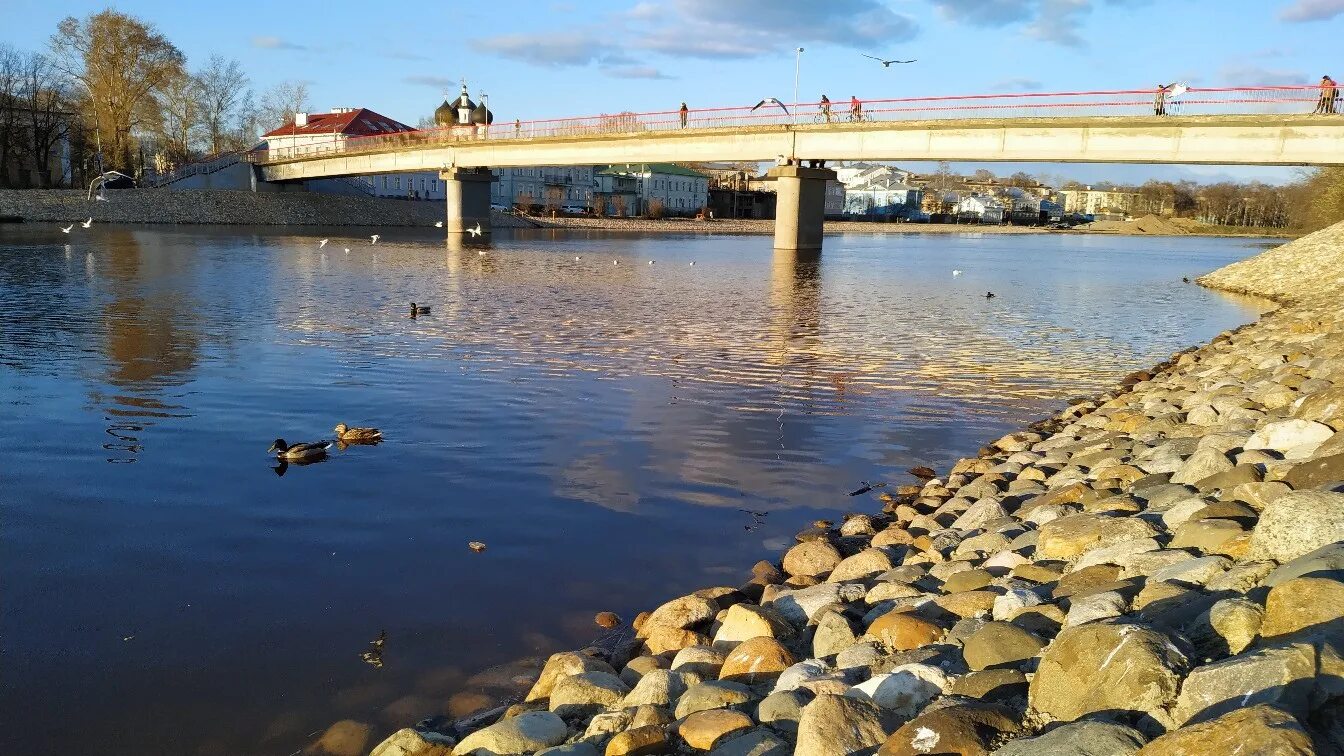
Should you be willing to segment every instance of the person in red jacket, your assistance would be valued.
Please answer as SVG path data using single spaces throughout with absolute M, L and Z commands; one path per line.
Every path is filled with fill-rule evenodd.
M 1317 106 L 1313 113 L 1316 114 L 1334 114 L 1336 101 L 1338 97 L 1338 85 L 1329 75 L 1323 76 L 1319 85 L 1320 93 Z

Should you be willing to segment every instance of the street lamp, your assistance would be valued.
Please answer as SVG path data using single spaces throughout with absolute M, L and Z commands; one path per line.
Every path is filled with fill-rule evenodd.
M 795 76 L 793 104 L 794 112 L 791 120 L 796 124 L 799 95 L 799 80 L 801 59 L 801 55 L 804 51 L 803 47 L 796 47 Z

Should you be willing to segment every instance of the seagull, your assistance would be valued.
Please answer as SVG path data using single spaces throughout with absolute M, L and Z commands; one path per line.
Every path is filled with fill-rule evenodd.
M 444 225 L 443 221 L 439 221 L 434 224 L 436 228 L 442 228 Z
M 649 260 L 647 264 L 651 266 L 655 264 L 655 261 L 651 260 Z
M 752 112 L 766 105 L 774 105 L 780 107 L 786 114 L 790 114 L 784 103 L 773 97 L 768 97 L 763 99 L 750 109 Z
M 484 256 L 486 255 L 486 251 L 484 250 L 479 250 L 478 252 L 478 256 Z
M 619 264 L 618 260 L 615 260 L 615 258 L 612 262 L 613 266 L 615 266 Z
M 478 222 L 475 227 L 467 229 L 468 233 L 469 233 L 474 237 L 479 237 L 482 233 L 482 228 L 480 223 Z
M 345 254 L 349 254 L 350 250 L 349 248 L 343 248 L 343 250 Z
M 61 227 L 61 231 L 66 234 L 70 234 L 75 224 L 73 223 L 65 227 Z
M 377 234 L 373 234 L 370 238 L 371 238 L 371 244 L 376 244 L 378 241 L 380 237 L 381 236 Z
M 958 269 L 954 269 L 952 272 L 953 277 L 960 276 L 962 272 L 962 271 Z
M 879 57 L 866 54 L 860 54 L 864 57 L 879 61 L 884 67 L 890 67 L 890 65 L 894 63 L 899 64 L 904 64 L 916 62 L 917 59 L 905 60 L 886 60 Z
M 90 228 L 93 223 L 93 220 L 90 216 L 86 221 L 81 223 L 81 227 L 86 229 Z
M 329 240 L 324 238 L 324 239 L 320 240 L 319 243 L 319 248 L 323 248 L 328 244 Z
M 576 261 L 580 261 L 580 257 L 579 256 L 575 256 L 574 260 Z
M 95 200 L 105 202 L 109 200 L 105 195 L 100 192 L 100 193 L 95 196 Z
M 692 261 L 689 264 L 689 266 L 694 266 L 696 262 Z

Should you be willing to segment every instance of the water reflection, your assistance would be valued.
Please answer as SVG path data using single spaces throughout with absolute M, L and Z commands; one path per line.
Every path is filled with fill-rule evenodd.
M 769 557 L 806 521 L 866 504 L 847 495 L 863 481 L 893 480 L 914 463 L 938 465 L 1133 368 L 1254 316 L 1254 310 L 1178 281 L 1248 253 L 1223 240 L 905 237 L 832 237 L 821 256 L 771 252 L 769 238 L 608 236 L 579 233 L 498 233 L 487 245 L 388 228 L 376 247 L 358 230 L 98 228 L 72 239 L 31 226 L 0 229 L 0 394 L 12 439 L 0 500 L 0 571 L 7 579 L 0 615 L 7 652 L 0 707 L 26 725 L 5 743 L 25 755 L 80 750 L 102 753 L 292 753 L 335 718 L 354 717 L 385 731 L 419 715 L 468 708 L 486 665 L 588 642 L 596 610 L 632 616 L 654 598 L 737 580 L 755 559 Z M 335 422 L 382 427 L 389 440 L 378 446 L 334 449 L 323 464 L 301 470 L 260 458 L 272 438 L 326 438 Z M 378 670 L 358 658 L 384 627 L 395 650 Z M 433 307 L 429 317 L 408 318 L 410 300 Z M 80 710 L 82 726 L 72 729 L 62 712 Z

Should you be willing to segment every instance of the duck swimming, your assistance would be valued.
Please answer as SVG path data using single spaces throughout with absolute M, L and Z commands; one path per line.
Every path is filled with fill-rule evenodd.
M 303 460 L 314 459 L 324 456 L 326 452 L 332 445 L 332 441 L 325 441 L 302 443 L 288 444 L 281 438 L 277 438 L 268 450 L 268 453 L 275 453 L 278 458 L 286 460 Z
M 431 308 L 428 306 L 422 306 L 418 305 L 414 302 L 411 302 L 411 311 L 410 313 L 411 317 L 415 317 L 419 315 L 427 315 L 431 313 Z
M 349 427 L 343 423 L 335 425 L 334 431 L 337 435 L 338 440 L 346 443 L 378 441 L 382 440 L 382 435 L 381 431 L 375 428 L 367 427 Z

